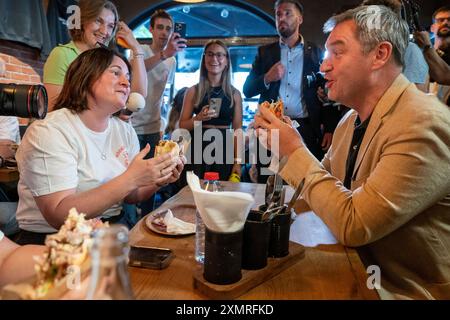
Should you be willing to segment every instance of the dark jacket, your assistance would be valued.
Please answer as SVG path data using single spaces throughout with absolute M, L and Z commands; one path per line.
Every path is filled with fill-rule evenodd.
M 339 120 L 335 111 L 330 108 L 323 107 L 317 96 L 317 90 L 318 86 L 316 82 L 308 83 L 307 77 L 318 72 L 322 55 L 321 50 L 311 42 L 305 42 L 304 51 L 304 55 L 302 89 L 305 103 L 311 122 L 318 137 L 322 136 L 320 126 L 324 125 L 325 132 L 333 132 Z M 251 71 L 245 82 L 243 90 L 245 97 L 250 98 L 260 94 L 259 102 L 268 101 L 276 101 L 279 97 L 280 81 L 270 83 L 269 89 L 266 89 L 264 82 L 264 75 L 269 71 L 271 67 L 281 59 L 281 51 L 279 42 L 278 41 L 271 44 L 259 47 L 258 52 Z

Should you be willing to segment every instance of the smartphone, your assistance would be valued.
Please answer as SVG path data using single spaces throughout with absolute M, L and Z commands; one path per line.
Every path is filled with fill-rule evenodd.
M 185 38 L 186 36 L 186 23 L 182 22 L 176 22 L 174 25 L 174 32 L 179 33 L 181 38 Z
M 215 113 L 214 118 L 220 117 L 219 116 L 222 102 L 222 98 L 210 98 L 209 105 L 209 111 L 214 110 Z
M 129 256 L 129 264 L 130 266 L 146 268 L 153 269 L 163 269 L 167 267 L 170 263 L 173 258 L 173 254 L 171 250 L 166 248 L 146 247 L 141 247 L 131 246 Z

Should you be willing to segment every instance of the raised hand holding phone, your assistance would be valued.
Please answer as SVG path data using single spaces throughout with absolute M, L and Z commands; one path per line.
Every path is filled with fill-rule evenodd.
M 179 34 L 180 38 L 185 38 L 186 36 L 186 24 L 182 22 L 176 22 L 174 25 L 174 32 Z
M 186 35 L 186 24 L 182 22 L 176 22 L 174 25 L 174 32 L 175 38 L 177 41 L 178 46 L 180 46 L 183 48 L 187 47 L 186 46 L 187 40 L 185 39 Z
M 174 31 L 169 40 L 166 48 L 162 51 L 164 59 L 166 59 L 170 57 L 173 57 L 178 52 L 183 50 L 188 46 L 186 45 L 187 41 L 186 39 L 180 36 L 180 34 Z

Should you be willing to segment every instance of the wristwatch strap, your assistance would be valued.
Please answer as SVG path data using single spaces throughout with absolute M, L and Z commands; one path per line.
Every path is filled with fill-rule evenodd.
M 429 49 L 433 47 L 432 46 L 431 44 L 428 44 L 424 46 L 422 50 L 424 52 L 425 52 Z

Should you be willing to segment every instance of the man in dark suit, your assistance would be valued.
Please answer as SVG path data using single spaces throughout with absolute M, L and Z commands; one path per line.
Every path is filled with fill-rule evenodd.
M 260 94 L 259 102 L 282 99 L 284 106 L 284 114 L 299 123 L 298 130 L 309 150 L 321 161 L 324 153 L 331 144 L 332 134 L 339 119 L 338 111 L 330 107 L 323 107 L 317 96 L 318 84 L 314 76 L 319 70 L 322 54 L 321 50 L 312 43 L 304 40 L 300 33 L 300 26 L 303 21 L 303 6 L 295 0 L 278 0 L 275 4 L 276 27 L 280 37 L 279 41 L 259 48 L 251 71 L 243 87 L 244 95 L 249 98 Z

